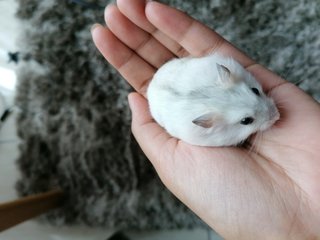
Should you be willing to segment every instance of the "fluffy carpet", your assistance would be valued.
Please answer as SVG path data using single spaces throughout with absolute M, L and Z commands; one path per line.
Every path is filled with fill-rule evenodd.
M 89 29 L 94 22 L 103 22 L 103 8 L 109 1 L 63 1 L 48 0 L 44 1 L 30 0 L 19 0 L 18 16 L 22 21 L 24 28 L 20 43 L 23 60 L 20 65 L 16 103 L 20 111 L 17 124 L 19 137 L 21 138 L 20 155 L 17 162 L 21 172 L 21 178 L 17 184 L 17 190 L 21 196 L 44 191 L 56 186 L 62 187 L 68 195 L 62 208 L 41 218 L 55 225 L 72 224 L 137 229 L 184 228 L 205 225 L 171 194 L 164 187 L 156 175 L 152 167 L 139 148 L 130 132 L 130 115 L 126 97 L 131 90 L 127 83 L 108 65 L 95 48 L 92 42 Z M 317 99 L 320 99 L 320 39 L 319 35 L 320 17 L 320 7 L 318 0 L 301 1 L 297 0 L 288 1 L 268 0 L 170 0 L 165 2 L 178 7 L 217 30 L 221 34 L 255 59 L 301 87 Z

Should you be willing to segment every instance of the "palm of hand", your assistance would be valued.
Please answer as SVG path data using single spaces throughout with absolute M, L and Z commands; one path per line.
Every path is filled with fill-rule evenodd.
M 269 239 L 282 237 L 287 239 L 294 238 L 300 239 L 313 234 L 318 234 L 315 222 L 319 223 L 320 189 L 318 182 L 320 178 L 320 159 L 318 151 L 320 144 L 318 132 L 320 132 L 320 106 L 295 86 L 286 82 L 254 62 L 213 32 L 180 12 L 156 3 L 148 3 L 146 11 L 148 20 L 145 15 L 145 1 L 118 0 L 118 8 L 112 5 L 106 9 L 106 21 L 110 29 L 98 28 L 92 32 L 96 45 L 109 62 L 115 66 L 131 85 L 144 95 L 147 84 L 157 68 L 170 58 L 189 54 L 196 55 L 216 51 L 233 56 L 248 69 L 280 105 L 281 120 L 257 141 L 257 152 L 242 148 L 208 148 L 192 146 L 171 137 L 153 121 L 148 112 L 147 101 L 137 93 L 130 96 L 133 118 L 132 129 L 140 145 L 155 167 L 162 180 L 171 191 L 210 225 L 226 238 L 262 239 L 265 235 Z

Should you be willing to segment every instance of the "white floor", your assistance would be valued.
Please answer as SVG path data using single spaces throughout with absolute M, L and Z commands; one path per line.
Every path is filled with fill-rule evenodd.
M 1 0 L 0 3 L 0 117 L 6 108 L 13 106 L 13 102 L 15 90 L 15 75 L 16 65 L 12 62 L 8 62 L 8 51 L 14 52 L 18 50 L 14 39 L 17 39 L 20 30 L 18 21 L 15 19 L 14 15 L 16 8 L 16 1 L 12 0 Z M 33 221 L 28 221 L 15 227 L 0 233 L 0 240 L 41 240 L 45 239 L 56 240 L 88 240 L 105 240 L 114 232 L 111 230 L 83 227 L 54 227 L 41 225 Z M 14 187 L 16 181 L 19 175 L 15 165 L 15 161 L 18 155 L 18 147 L 19 140 L 16 135 L 16 130 L 15 121 L 16 113 L 14 112 L 0 127 L 0 203 L 10 201 L 16 198 Z M 144 233 L 130 232 L 126 234 L 132 239 L 147 240 L 158 240 L 162 239 L 183 240 L 193 239 L 202 240 L 221 239 L 211 231 L 199 230 L 165 231 L 142 232 Z
M 14 14 L 16 7 L 16 2 L 11 0 L 0 1 L 0 117 L 5 110 L 13 105 L 14 91 L 16 78 L 15 73 L 16 66 L 13 62 L 9 63 L 8 51 L 13 52 L 17 50 L 15 41 L 12 39 L 16 39 L 19 31 L 18 22 L 14 20 Z M 0 202 L 10 200 L 15 198 L 14 184 L 18 174 L 14 164 L 14 160 L 17 155 L 17 146 L 18 140 L 15 131 L 14 113 L 2 124 L 0 121 Z

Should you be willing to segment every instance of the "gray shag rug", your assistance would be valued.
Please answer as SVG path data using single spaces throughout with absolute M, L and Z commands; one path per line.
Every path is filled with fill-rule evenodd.
M 18 0 L 20 5 L 18 15 L 24 27 L 24 31 L 21 42 L 21 53 L 23 59 L 20 65 L 16 104 L 20 111 L 18 117 L 18 134 L 21 139 L 20 154 L 17 163 L 21 171 L 21 178 L 17 183 L 17 190 L 21 196 L 48 190 L 57 185 L 66 191 L 67 197 L 62 208 L 45 215 L 42 219 L 56 225 L 71 224 L 81 224 L 126 229 L 168 229 L 204 226 L 202 222 L 172 195 L 166 190 L 130 133 L 130 114 L 127 102 L 127 95 L 131 90 L 127 83 L 108 65 L 95 48 L 91 39 L 90 30 L 91 25 L 96 22 L 103 22 L 103 8 L 109 1 L 85 1 L 88 4 L 78 4 L 84 1 L 27 0 Z M 320 73 L 320 5 L 318 0 L 301 1 L 255 0 L 171 0 L 166 2 L 185 11 L 216 30 L 229 40 L 255 59 L 287 79 L 298 84 L 316 99 L 320 100 L 320 84 L 318 80 Z

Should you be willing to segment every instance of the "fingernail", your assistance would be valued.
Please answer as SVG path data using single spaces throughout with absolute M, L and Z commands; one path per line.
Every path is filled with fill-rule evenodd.
M 96 23 L 92 25 L 90 29 L 90 30 L 92 33 L 94 29 L 100 26 L 103 26 L 100 24 Z

